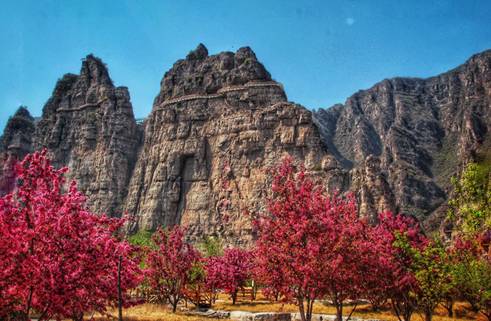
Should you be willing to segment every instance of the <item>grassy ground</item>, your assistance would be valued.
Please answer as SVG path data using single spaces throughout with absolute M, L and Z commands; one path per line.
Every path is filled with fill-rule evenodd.
M 255 312 L 298 312 L 297 306 L 292 304 L 286 304 L 270 302 L 260 297 L 256 301 L 244 300 L 240 300 L 236 305 L 232 305 L 229 300 L 218 301 L 213 308 L 217 310 L 223 310 L 230 311 L 237 310 Z M 446 311 L 442 306 L 436 309 L 433 321 L 451 321 L 477 319 L 484 320 L 473 314 L 468 312 L 464 303 L 457 303 L 454 308 L 455 318 L 448 318 Z M 365 319 L 378 319 L 392 321 L 398 321 L 397 317 L 394 315 L 389 307 L 381 311 L 377 312 L 372 311 L 370 305 L 367 304 L 363 305 L 358 305 L 352 316 Z M 321 303 L 314 303 L 314 313 L 335 315 L 336 311 L 334 306 Z M 424 321 L 423 315 L 415 313 L 412 319 L 414 321 Z M 345 316 L 349 315 L 354 306 L 345 306 L 344 311 Z M 227 297 L 219 297 L 224 299 Z
M 202 321 L 204 318 L 188 316 L 179 312 L 175 314 L 171 312 L 169 308 L 165 306 L 153 304 L 144 304 L 126 309 L 125 309 L 123 313 L 125 321 L 159 321 L 163 320 L 168 321 Z M 105 316 L 96 315 L 94 318 L 95 321 L 102 321 L 117 320 L 117 310 L 111 310 L 107 312 L 113 316 L 113 318 Z
M 166 306 L 151 304 L 144 304 L 124 310 L 124 319 L 128 321 L 156 321 L 160 320 L 173 321 L 196 321 L 203 320 L 203 317 L 189 316 L 183 311 L 173 314 Z M 219 300 L 212 308 L 216 310 L 260 312 L 298 312 L 296 306 L 291 304 L 272 303 L 260 298 L 256 301 L 240 298 L 236 304 L 232 305 L 230 300 L 224 296 L 220 296 Z M 465 308 L 465 304 L 459 303 L 455 305 L 455 311 L 456 317 L 450 318 L 446 316 L 446 311 L 442 308 L 437 308 L 433 321 L 461 321 L 473 319 L 475 320 L 484 321 L 484 318 L 469 313 Z M 388 309 L 378 312 L 372 312 L 369 305 L 359 305 L 353 314 L 355 317 L 367 319 L 378 319 L 390 321 L 398 321 L 397 317 Z M 335 307 L 320 303 L 316 303 L 314 307 L 314 313 L 329 314 L 335 314 Z M 93 319 L 97 321 L 101 321 L 118 320 L 116 318 L 97 316 Z M 414 321 L 424 321 L 423 315 L 415 313 L 412 319 Z M 347 306 L 344 311 L 347 316 L 353 307 Z M 108 312 L 113 316 L 117 316 L 117 311 L 111 310 Z

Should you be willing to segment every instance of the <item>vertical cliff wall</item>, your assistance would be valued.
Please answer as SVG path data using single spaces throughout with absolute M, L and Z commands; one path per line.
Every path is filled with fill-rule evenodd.
M 165 75 L 151 113 L 145 122 L 143 147 L 132 178 L 125 209 L 137 216 L 134 229 L 154 229 L 162 225 L 182 224 L 188 227 L 188 232 L 191 238 L 197 239 L 210 234 L 218 235 L 230 243 L 241 244 L 251 241 L 251 217 L 246 211 L 253 213 L 264 208 L 264 199 L 268 190 L 268 169 L 288 154 L 306 162 L 307 169 L 321 171 L 328 166 L 329 161 L 309 111 L 302 107 L 287 102 L 282 86 L 274 81 L 249 48 L 241 48 L 235 53 L 227 52 L 209 56 L 205 47 L 201 45 L 183 60 L 177 62 Z
M 4 155 L 16 155 L 20 158 L 30 151 L 48 148 L 53 164 L 58 167 L 66 166 L 70 168 L 67 179 L 75 179 L 79 187 L 88 197 L 89 206 L 95 211 L 112 216 L 121 214 L 123 202 L 126 196 L 130 178 L 136 159 L 140 135 L 135 121 L 128 91 L 126 87 L 115 87 L 110 79 L 106 66 L 96 57 L 89 55 L 83 60 L 80 75 L 66 74 L 58 81 L 52 94 L 43 109 L 43 115 L 36 125 L 27 111 L 20 109 L 8 123 L 3 139 Z
M 177 61 L 164 76 L 151 113 L 144 121 L 135 121 L 127 87 L 115 87 L 101 59 L 90 55 L 85 58 L 79 75 L 67 74 L 59 80 L 39 119 L 35 119 L 22 107 L 9 121 L 0 142 L 0 193 L 8 192 L 13 182 L 13 163 L 29 152 L 47 147 L 56 166 L 70 167 L 69 178 L 75 179 L 85 194 L 93 211 L 119 217 L 126 210 L 133 218 L 129 227 L 133 231 L 177 224 L 186 225 L 190 239 L 198 240 L 207 235 L 218 235 L 230 244 L 248 245 L 254 237 L 251 225 L 252 215 L 264 209 L 271 176 L 267 170 L 288 154 L 304 164 L 309 174 L 327 187 L 328 191 L 356 192 L 361 213 L 374 222 L 379 212 L 389 210 L 417 216 L 433 229 L 442 223 L 445 203 L 451 190 L 450 177 L 458 173 L 462 166 L 490 148 L 491 92 L 491 51 L 478 54 L 456 69 L 430 79 L 396 78 L 382 81 L 368 90 L 359 91 L 342 104 L 312 112 L 299 105 L 289 102 L 281 84 L 274 80 L 249 47 L 210 56 L 204 45 L 200 45 L 184 59 Z

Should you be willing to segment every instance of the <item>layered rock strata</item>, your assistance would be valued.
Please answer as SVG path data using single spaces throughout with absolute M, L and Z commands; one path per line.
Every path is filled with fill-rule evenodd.
M 306 162 L 307 169 L 322 171 L 330 163 L 309 111 L 302 107 L 288 102 L 281 84 L 274 81 L 249 48 L 241 48 L 235 53 L 229 52 L 208 56 L 207 49 L 200 45 L 183 60 L 177 62 L 165 75 L 161 83 L 161 90 L 154 103 L 153 110 L 145 122 L 145 136 L 141 153 L 131 181 L 125 210 L 138 216 L 133 229 L 153 229 L 163 225 L 183 224 L 188 227 L 188 233 L 193 240 L 211 234 L 220 236 L 230 243 L 241 244 L 249 242 L 252 236 L 251 217 L 245 212 L 256 213 L 264 209 L 264 202 L 268 189 L 268 169 L 288 154 Z
M 115 87 L 102 60 L 90 55 L 85 58 L 79 75 L 67 74 L 58 81 L 51 97 L 44 107 L 41 119 L 36 120 L 22 107 L 9 121 L 0 142 L 2 153 L 0 160 L 0 194 L 12 187 L 12 164 L 29 152 L 47 147 L 56 167 L 69 166 L 69 179 L 75 179 L 88 198 L 91 210 L 117 217 L 126 211 L 132 218 L 130 230 L 153 230 L 161 226 L 180 224 L 187 226 L 189 239 L 197 241 L 206 235 L 217 235 L 230 244 L 247 245 L 255 238 L 251 225 L 253 216 L 264 209 L 271 176 L 267 170 L 288 154 L 304 164 L 309 174 L 327 187 L 328 191 L 356 192 L 361 213 L 376 222 L 377 212 L 391 210 L 417 216 L 435 228 L 442 220 L 443 207 L 451 190 L 449 178 L 490 146 L 491 51 L 483 52 L 456 69 L 430 79 L 396 78 L 382 81 L 370 89 L 357 92 L 343 104 L 312 112 L 299 105 L 289 102 L 281 84 L 275 81 L 248 47 L 211 56 L 202 44 L 184 59 L 177 61 L 164 76 L 151 113 L 145 120 L 135 121 L 127 87 Z
M 44 106 L 41 119 L 34 125 L 33 119 L 23 111 L 22 126 L 12 134 L 8 125 L 3 140 L 4 149 L 21 157 L 29 151 L 47 148 L 55 166 L 59 167 L 68 166 L 70 170 L 67 175 L 69 179 L 75 179 L 79 187 L 88 197 L 88 204 L 93 210 L 112 216 L 119 216 L 122 212 L 122 206 L 125 199 L 130 178 L 136 159 L 141 134 L 138 130 L 133 114 L 129 93 L 126 87 L 115 87 L 110 79 L 106 66 L 96 57 L 89 55 L 83 60 L 80 75 L 65 74 L 57 83 L 51 97 Z M 19 111 L 8 124 L 18 119 Z
M 441 75 L 427 79 L 407 78 L 386 79 L 367 90 L 360 91 L 348 98 L 345 104 L 319 110 L 314 114 L 314 118 L 330 151 L 346 168 L 351 169 L 352 184 L 349 188 L 360 192 L 362 207 L 366 205 L 373 211 L 388 200 L 394 203 L 398 211 L 425 219 L 433 214 L 439 216 L 433 222 L 441 221 L 443 214 L 442 208 L 451 190 L 450 177 L 457 174 L 462 165 L 474 159 L 481 148 L 489 149 L 491 118 L 491 50 L 471 57 L 464 65 Z M 389 196 L 387 200 L 381 199 L 381 195 Z

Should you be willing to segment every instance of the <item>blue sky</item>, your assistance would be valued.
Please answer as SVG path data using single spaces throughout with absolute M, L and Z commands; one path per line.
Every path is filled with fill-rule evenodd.
M 382 79 L 397 76 L 425 77 L 441 73 L 462 63 L 472 54 L 491 48 L 491 1 L 366 0 L 322 1 L 253 0 L 243 1 L 106 1 L 102 0 L 28 1 L 3 1 L 0 20 L 0 128 L 4 127 L 6 121 L 19 105 L 27 105 L 33 115 L 40 115 L 44 104 L 51 94 L 57 79 L 67 72 L 78 73 L 82 58 L 91 53 L 101 57 L 108 66 L 114 84 L 129 86 L 136 117 L 144 117 L 150 112 L 153 100 L 158 92 L 161 78 L 177 59 L 182 58 L 200 42 L 205 44 L 211 54 L 226 50 L 234 51 L 243 46 L 250 46 L 275 79 L 284 84 L 289 99 L 310 108 L 327 107 L 340 102 L 359 89 L 367 88 Z

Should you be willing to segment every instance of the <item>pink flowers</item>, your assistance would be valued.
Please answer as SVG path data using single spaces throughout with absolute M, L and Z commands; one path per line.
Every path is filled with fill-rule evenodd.
M 134 254 L 134 249 L 127 243 L 116 238 L 115 234 L 124 221 L 96 215 L 85 210 L 85 198 L 78 191 L 74 182 L 70 185 L 68 191 L 64 192 L 64 183 L 63 174 L 67 169 L 54 170 L 44 151 L 26 156 L 23 162 L 17 166 L 18 187 L 12 193 L 3 197 L 0 202 L 0 318 L 16 315 L 26 319 L 33 308 L 40 314 L 40 320 L 70 318 L 80 321 L 85 311 L 105 311 L 106 307 L 115 304 L 117 299 L 117 266 L 119 258 L 122 257 L 122 289 L 126 290 L 137 285 L 141 278 L 137 259 Z
M 251 253 L 245 250 L 234 248 L 224 250 L 223 256 L 219 256 L 207 258 L 205 262 L 206 280 L 209 289 L 221 289 L 231 296 L 234 305 L 236 302 L 238 291 L 245 286 L 246 281 L 251 278 L 252 257 Z
M 362 268 L 368 258 L 366 231 L 367 225 L 358 218 L 355 200 L 353 196 L 342 198 L 335 195 L 331 197 L 325 195 L 323 189 L 309 179 L 303 169 L 296 171 L 291 159 L 287 158 L 276 170 L 272 185 L 273 195 L 269 200 L 268 207 L 269 215 L 263 215 L 256 223 L 259 235 L 255 248 L 256 260 L 255 273 L 271 294 L 282 296 L 286 300 L 295 302 L 299 307 L 302 320 L 310 320 L 312 316 L 312 308 L 315 300 L 328 296 L 339 308 L 338 317 L 342 314 L 342 303 L 348 298 L 353 298 L 360 289 L 359 284 L 363 274 Z
M 146 274 L 150 283 L 150 287 L 164 300 L 168 300 L 171 304 L 174 312 L 176 311 L 178 303 L 185 297 L 185 286 L 189 283 L 191 270 L 201 257 L 198 251 L 184 240 L 184 231 L 177 226 L 168 231 L 158 230 L 152 239 L 157 247 L 149 252 L 147 259 L 147 269 Z
M 336 307 L 338 321 L 342 318 L 342 309 L 346 299 L 369 298 L 375 303 L 383 303 L 388 296 L 400 298 L 415 279 L 406 269 L 410 263 L 407 258 L 401 257 L 402 252 L 393 246 L 398 233 L 407 236 L 412 246 L 420 246 L 425 242 L 413 220 L 399 216 L 394 217 L 388 213 L 381 215 L 381 225 L 374 227 L 369 226 L 358 214 L 355 198 L 352 194 L 345 197 L 326 195 L 323 188 L 309 179 L 303 169 L 297 171 L 291 158 L 286 158 L 280 166 L 275 169 L 272 185 L 273 194 L 268 203 L 268 215 L 262 215 L 256 222 L 259 237 L 255 249 L 255 275 L 266 288 L 266 293 L 284 300 L 294 302 L 298 305 L 302 320 L 311 320 L 313 303 L 319 298 L 328 298 Z
M 285 159 L 274 171 L 271 196 L 267 201 L 267 212 L 260 215 L 254 223 L 258 238 L 252 251 L 235 248 L 226 249 L 223 253 L 215 248 L 212 256 L 205 258 L 185 239 L 185 231 L 177 226 L 168 230 L 158 230 L 152 238 L 153 242 L 146 250 L 146 272 L 140 271 L 138 250 L 117 236 L 124 221 L 95 215 L 85 209 L 85 198 L 72 182 L 67 189 L 63 176 L 67 169 L 54 170 L 44 152 L 27 155 L 24 161 L 16 166 L 16 187 L 13 192 L 0 198 L 0 319 L 26 319 L 33 310 L 40 314 L 39 320 L 70 318 L 81 321 L 85 311 L 105 312 L 106 307 L 115 305 L 118 299 L 118 266 L 121 261 L 121 289 L 123 293 L 139 284 L 145 275 L 148 286 L 163 300 L 172 304 L 173 312 L 184 297 L 197 304 L 213 303 L 218 289 L 230 295 L 235 304 L 239 290 L 251 279 L 259 282 L 268 297 L 296 303 L 303 321 L 311 320 L 314 302 L 319 299 L 329 299 L 337 308 L 337 319 L 342 320 L 344 303 L 350 299 L 369 299 L 374 306 L 380 306 L 389 299 L 398 317 L 407 321 L 413 312 L 440 279 L 446 280 L 448 276 L 442 273 L 441 278 L 433 278 L 435 269 L 441 266 L 430 264 L 443 251 L 425 237 L 414 219 L 388 212 L 380 214 L 378 226 L 370 226 L 359 216 L 354 196 L 327 195 L 322 186 L 313 182 L 301 167 L 298 171 L 291 158 Z M 456 264 L 460 264 L 462 274 L 474 264 L 471 259 L 489 250 L 490 235 L 485 234 L 473 241 L 457 239 L 454 246 Z M 467 283 L 470 300 L 487 303 L 473 293 L 482 289 L 471 287 L 476 282 L 464 278 L 460 282 Z M 488 275 L 486 262 L 477 267 L 484 278 Z M 456 259 L 464 252 L 469 258 L 469 262 Z M 434 306 L 427 304 L 427 315 L 431 316 Z M 123 297 L 125 305 L 130 303 L 127 297 Z

